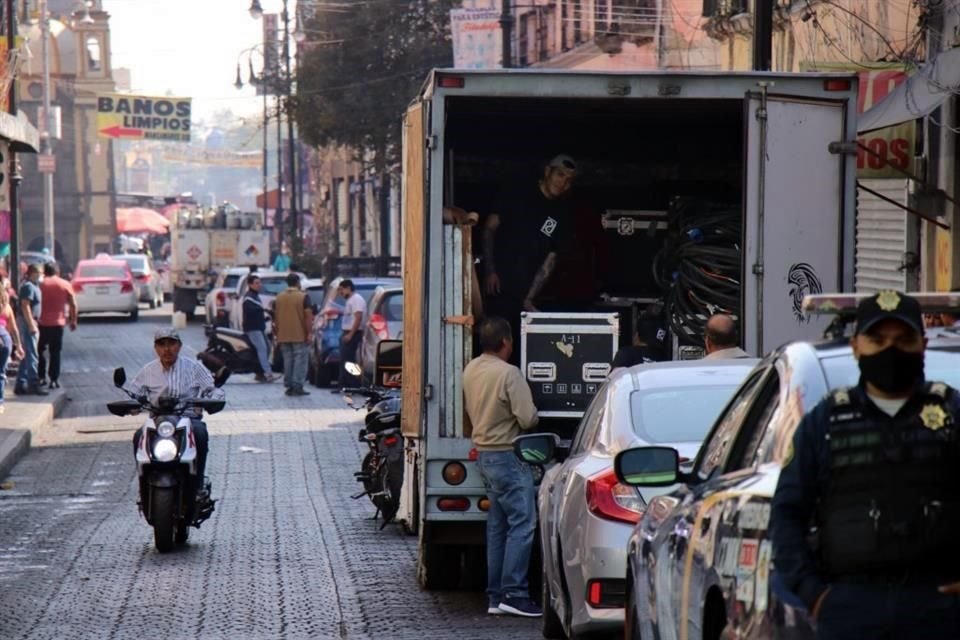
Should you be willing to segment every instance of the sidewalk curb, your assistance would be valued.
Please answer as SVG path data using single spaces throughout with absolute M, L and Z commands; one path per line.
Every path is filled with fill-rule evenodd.
M 68 402 L 68 398 L 65 392 L 61 391 L 52 396 L 51 402 L 41 403 L 35 403 L 37 407 L 34 418 L 25 424 L 17 424 L 15 429 L 0 429 L 0 480 L 4 479 L 12 469 L 29 451 L 31 447 L 31 431 L 49 428 Z

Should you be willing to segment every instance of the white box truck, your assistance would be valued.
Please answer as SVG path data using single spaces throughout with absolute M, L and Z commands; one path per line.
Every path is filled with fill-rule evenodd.
M 676 202 L 701 201 L 706 212 L 724 211 L 736 237 L 727 239 L 727 257 L 734 256 L 733 276 L 725 276 L 732 313 L 739 318 L 742 348 L 758 356 L 792 339 L 820 337 L 824 321 L 804 316 L 799 304 L 806 293 L 853 290 L 856 158 L 832 151 L 856 139 L 857 76 L 833 74 L 662 72 L 626 73 L 537 70 L 435 70 L 405 115 L 403 159 L 403 272 L 405 296 L 403 351 L 403 427 L 407 451 L 400 520 L 419 536 L 418 578 L 426 588 L 451 586 L 484 572 L 484 489 L 476 464 L 463 404 L 461 370 L 474 355 L 471 274 L 477 256 L 469 227 L 442 224 L 445 205 L 489 213 L 494 194 L 508 184 L 539 179 L 545 161 L 561 152 L 575 157 L 579 168 L 574 190 L 596 206 L 595 223 L 606 233 L 607 282 L 601 284 L 604 300 L 667 301 L 673 300 L 672 334 L 682 339 L 672 355 L 683 358 L 699 336 L 682 334 L 701 323 L 711 307 L 685 312 L 704 293 L 676 284 L 657 261 L 665 242 L 696 235 L 688 206 L 683 230 L 674 228 Z

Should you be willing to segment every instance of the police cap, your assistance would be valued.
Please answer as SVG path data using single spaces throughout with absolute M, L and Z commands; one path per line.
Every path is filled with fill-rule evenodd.
M 857 307 L 856 324 L 856 334 L 863 334 L 880 322 L 890 319 L 898 320 L 918 332 L 923 333 L 923 322 L 921 306 L 916 299 L 903 293 L 891 290 L 884 290 L 862 300 Z

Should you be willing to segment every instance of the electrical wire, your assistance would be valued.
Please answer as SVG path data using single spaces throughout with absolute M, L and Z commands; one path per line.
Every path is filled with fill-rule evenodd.
M 666 241 L 653 260 L 653 278 L 664 294 L 666 320 L 672 332 L 682 344 L 700 344 L 708 318 L 718 312 L 738 314 L 741 294 L 741 210 L 739 206 L 715 204 L 698 198 L 679 197 L 674 199 L 668 212 L 668 232 Z

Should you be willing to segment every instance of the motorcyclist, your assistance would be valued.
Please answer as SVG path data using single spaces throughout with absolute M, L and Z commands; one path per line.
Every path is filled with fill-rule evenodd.
M 206 367 L 196 360 L 178 357 L 183 343 L 177 330 L 170 328 L 165 328 L 156 332 L 153 344 L 158 357 L 144 366 L 131 381 L 130 388 L 136 395 L 145 395 L 150 403 L 156 406 L 161 397 L 184 399 L 200 399 L 223 400 L 225 396 L 223 390 L 215 386 L 214 379 Z M 205 468 L 208 451 L 208 434 L 206 424 L 201 420 L 202 414 L 200 409 L 191 407 L 184 410 L 183 415 L 191 418 L 192 428 L 197 450 L 197 500 L 202 503 L 209 499 L 209 483 L 205 482 Z M 133 444 L 135 453 L 139 445 L 141 434 L 139 428 L 134 434 Z

